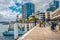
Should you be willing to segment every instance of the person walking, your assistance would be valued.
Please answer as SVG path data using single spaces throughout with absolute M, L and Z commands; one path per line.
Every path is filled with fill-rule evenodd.
M 60 20 L 58 23 L 59 29 L 60 31 Z
M 39 27 L 41 27 L 42 22 L 40 20 L 39 23 Z
M 51 30 L 54 30 L 54 27 L 55 25 L 53 21 L 51 24 Z

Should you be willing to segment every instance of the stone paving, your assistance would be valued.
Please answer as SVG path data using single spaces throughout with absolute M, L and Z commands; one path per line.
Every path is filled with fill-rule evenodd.
M 50 27 L 46 27 L 40 28 L 42 27 L 36 27 L 30 34 L 26 36 L 23 40 L 60 40 L 60 30 L 58 31 L 52 31 L 51 32 Z

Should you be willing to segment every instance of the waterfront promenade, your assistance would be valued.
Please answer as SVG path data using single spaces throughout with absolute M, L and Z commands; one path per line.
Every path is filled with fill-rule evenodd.
M 42 27 L 36 26 L 29 34 L 22 39 L 23 40 L 60 40 L 60 30 L 58 31 L 51 31 L 49 26 L 41 28 Z M 19 38 L 18 40 L 20 40 Z

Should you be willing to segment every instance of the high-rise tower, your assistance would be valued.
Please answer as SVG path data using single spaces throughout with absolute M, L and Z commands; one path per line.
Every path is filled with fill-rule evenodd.
M 29 0 L 25 2 L 24 1 L 22 8 L 23 6 L 23 11 L 22 18 L 25 19 L 26 19 L 35 12 L 35 7 L 34 3 L 30 2 L 30 0 Z

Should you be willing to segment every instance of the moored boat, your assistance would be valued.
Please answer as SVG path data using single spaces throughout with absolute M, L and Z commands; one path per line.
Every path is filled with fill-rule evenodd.
M 14 36 L 14 31 L 7 31 L 3 32 L 3 35 L 6 36 Z M 19 29 L 18 34 L 18 35 L 22 35 L 26 32 L 23 31 L 20 31 Z

